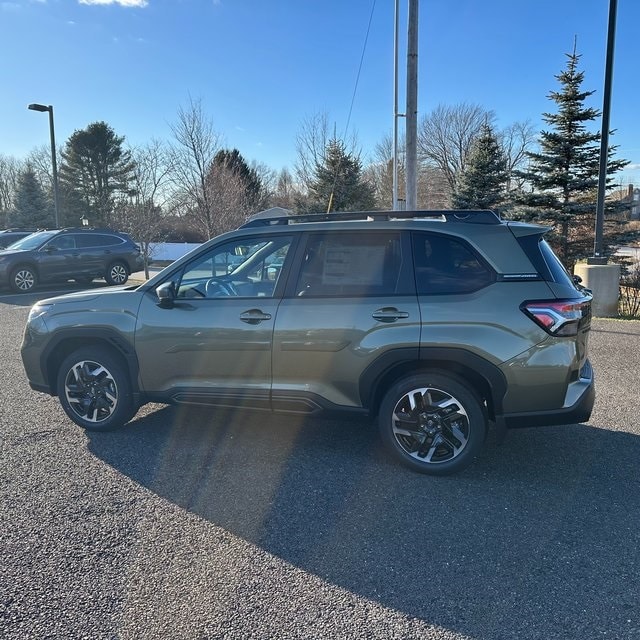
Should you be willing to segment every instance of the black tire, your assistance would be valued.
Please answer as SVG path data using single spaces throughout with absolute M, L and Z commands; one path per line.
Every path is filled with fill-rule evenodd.
M 9 283 L 12 290 L 17 293 L 26 293 L 32 291 L 37 284 L 38 280 L 37 274 L 32 267 L 25 265 L 20 265 L 11 272 Z
M 110 264 L 107 269 L 105 276 L 105 279 L 108 285 L 124 285 L 127 281 L 129 277 L 129 272 L 127 267 L 123 262 L 117 261 Z
M 446 475 L 465 469 L 480 452 L 486 435 L 487 422 L 482 405 L 475 392 L 461 380 L 448 374 L 436 371 L 417 374 L 401 379 L 388 390 L 381 404 L 379 414 L 379 430 L 386 448 L 405 465 L 418 472 L 434 475 Z
M 63 408 L 67 414 L 76 424 L 90 431 L 106 431 L 123 426 L 131 419 L 138 409 L 134 404 L 130 379 L 121 361 L 106 348 L 98 346 L 81 348 L 70 354 L 62 363 L 58 372 L 57 381 L 58 397 Z

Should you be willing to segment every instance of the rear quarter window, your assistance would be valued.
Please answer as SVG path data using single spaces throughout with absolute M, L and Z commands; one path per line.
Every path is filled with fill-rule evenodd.
M 487 286 L 495 281 L 496 277 L 494 272 L 465 242 L 446 236 L 427 233 L 413 233 L 413 251 L 416 286 L 419 294 L 424 295 L 458 294 L 469 293 Z
M 123 244 L 123 239 L 116 236 L 105 234 L 81 234 L 76 237 L 77 246 L 85 248 L 95 248 L 120 245 Z
M 573 279 L 567 270 L 543 236 L 539 235 L 519 237 L 518 242 L 542 278 L 547 281 L 570 286 L 575 287 Z

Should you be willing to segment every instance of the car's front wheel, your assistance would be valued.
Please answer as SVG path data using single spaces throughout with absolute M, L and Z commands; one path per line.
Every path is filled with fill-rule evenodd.
M 108 266 L 105 278 L 108 285 L 122 285 L 127 282 L 129 275 L 126 265 L 121 262 L 114 262 Z
M 403 463 L 418 472 L 435 475 L 443 475 L 457 472 L 468 466 L 479 452 L 485 439 L 487 423 L 481 403 L 475 392 L 462 381 L 445 373 L 435 371 L 417 374 L 401 379 L 388 390 L 381 404 L 379 414 L 379 427 L 382 440 L 389 451 Z
M 30 291 L 37 285 L 37 275 L 34 269 L 28 266 L 19 266 L 11 272 L 9 284 L 12 290 L 18 293 L 25 293 Z
M 84 347 L 70 354 L 63 362 L 58 372 L 57 387 L 60 402 L 67 415 L 78 425 L 88 430 L 97 431 L 105 431 L 122 426 L 132 418 L 137 408 L 134 404 L 130 380 L 124 366 L 119 359 L 103 347 Z

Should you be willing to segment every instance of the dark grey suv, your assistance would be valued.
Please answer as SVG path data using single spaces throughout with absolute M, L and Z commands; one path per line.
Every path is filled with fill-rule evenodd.
M 6 229 L 0 231 L 0 249 L 4 249 L 8 247 L 12 244 L 22 239 L 35 232 L 35 229 L 28 230 L 22 229 Z
M 126 283 L 130 274 L 143 268 L 143 259 L 139 248 L 127 234 L 104 229 L 65 229 L 36 232 L 14 243 L 7 249 L 0 251 L 0 285 L 7 285 L 17 292 L 29 292 L 39 283 L 72 280 L 88 285 L 94 278 L 104 278 L 109 285 L 121 285 Z
M 126 424 L 144 402 L 160 402 L 311 415 L 327 411 L 343 415 L 362 414 L 377 418 L 381 436 L 389 451 L 409 467 L 424 473 L 446 474 L 466 467 L 480 451 L 490 424 L 502 432 L 512 427 L 574 423 L 589 420 L 595 396 L 593 374 L 587 355 L 592 295 L 575 283 L 544 240 L 545 227 L 502 221 L 490 211 L 470 212 L 384 212 L 318 215 L 256 220 L 235 231 L 210 240 L 139 287 L 86 292 L 39 301 L 30 311 L 21 354 L 32 389 L 58 396 L 69 418 L 86 429 L 105 430 Z

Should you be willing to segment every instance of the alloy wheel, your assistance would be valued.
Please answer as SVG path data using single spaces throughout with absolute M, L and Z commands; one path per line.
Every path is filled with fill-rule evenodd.
M 111 417 L 118 405 L 118 389 L 113 376 L 102 364 L 87 359 L 74 364 L 69 370 L 64 380 L 64 390 L 67 401 L 71 410 L 84 420 L 93 423 L 100 423 Z
M 392 434 L 399 446 L 410 456 L 421 463 L 437 464 L 451 461 L 459 456 L 468 444 L 470 429 L 470 421 L 467 412 L 460 401 L 445 391 L 432 387 L 415 388 L 403 395 L 396 404 L 392 414 Z
M 109 273 L 110 281 L 117 285 L 123 284 L 127 282 L 128 277 L 128 273 L 124 265 L 118 263 L 111 266 Z
M 13 277 L 13 281 L 16 290 L 23 291 L 30 291 L 35 285 L 35 276 L 33 272 L 29 269 L 20 269 L 16 271 Z

